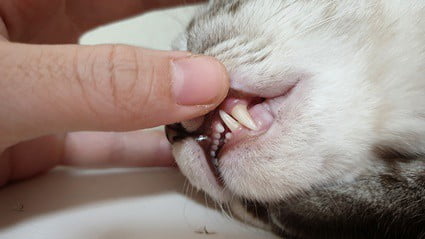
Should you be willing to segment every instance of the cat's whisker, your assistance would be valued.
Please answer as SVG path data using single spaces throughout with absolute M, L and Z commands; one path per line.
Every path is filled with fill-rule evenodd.
M 208 196 L 206 192 L 202 191 L 203 197 L 204 197 L 204 201 L 206 206 L 211 208 L 211 207 L 208 201 Z
M 189 197 L 190 198 L 194 197 L 193 196 L 193 187 L 189 181 L 189 180 L 186 179 L 185 181 L 186 189 L 185 195 Z
M 185 179 L 183 185 L 183 191 L 184 195 L 188 196 L 188 192 L 189 188 L 188 187 L 189 183 L 187 179 Z

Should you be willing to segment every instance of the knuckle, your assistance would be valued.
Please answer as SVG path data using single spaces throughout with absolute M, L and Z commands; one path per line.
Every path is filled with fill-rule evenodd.
M 93 89 L 97 92 L 97 85 L 95 80 L 96 78 L 94 71 L 95 67 L 94 59 L 92 50 L 82 48 L 76 50 L 74 55 L 71 60 L 72 68 L 70 76 L 65 78 L 71 81 L 72 85 L 77 86 L 81 95 L 81 99 L 85 102 L 85 104 L 94 114 L 98 113 L 92 99 L 94 97 L 90 97 L 89 89 Z
M 146 71 L 142 70 L 140 62 L 143 60 L 135 47 L 116 45 L 98 46 L 91 52 L 86 52 L 78 57 L 89 64 L 83 64 L 75 63 L 81 68 L 76 72 L 80 72 L 78 79 L 88 81 L 88 85 L 83 83 L 83 88 L 91 87 L 100 97 L 95 97 L 102 101 L 101 104 L 108 106 L 110 112 L 118 113 L 122 116 L 129 117 L 135 117 L 140 114 L 141 106 L 146 102 L 149 97 L 149 91 L 147 92 L 151 83 L 150 70 Z
M 109 96 L 110 96 L 111 102 L 115 107 L 122 111 L 126 111 L 127 114 L 133 115 L 138 113 L 137 109 L 141 108 L 140 105 L 144 100 L 143 88 L 142 87 L 147 83 L 147 79 L 142 74 L 139 64 L 139 58 L 135 48 L 127 46 L 108 46 L 106 51 L 107 53 L 107 62 L 105 66 L 106 89 Z

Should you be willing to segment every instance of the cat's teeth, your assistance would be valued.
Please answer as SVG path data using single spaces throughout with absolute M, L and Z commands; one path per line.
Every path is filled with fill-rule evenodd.
M 213 158 L 212 161 L 213 164 L 217 169 L 219 165 L 218 164 L 218 159 L 217 158 Z
M 216 155 L 217 154 L 213 151 L 211 151 L 210 154 L 211 157 L 215 157 Z
M 257 130 L 258 128 L 255 123 L 248 111 L 247 106 L 247 105 L 242 104 L 238 104 L 232 109 L 231 114 L 239 123 L 248 128 L 252 130 Z
M 217 151 L 218 149 L 218 145 L 213 145 L 211 148 L 212 150 Z
M 223 133 L 225 130 L 224 126 L 220 123 L 218 123 L 215 127 L 216 131 L 219 133 Z
M 220 109 L 219 114 L 220 116 L 223 121 L 228 128 L 232 131 L 233 131 L 237 130 L 241 128 L 241 125 L 234 119 L 228 114 L 225 112 L 221 110 Z
M 232 138 L 232 133 L 228 132 L 230 133 L 226 133 L 225 136 L 225 138 L 228 140 Z

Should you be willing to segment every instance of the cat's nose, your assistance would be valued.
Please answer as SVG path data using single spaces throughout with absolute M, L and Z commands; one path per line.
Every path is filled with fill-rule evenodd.
M 165 126 L 166 138 L 167 136 L 168 141 L 172 144 L 181 140 L 191 135 L 190 134 L 190 133 L 185 130 L 181 123 L 178 123 L 174 124 Z

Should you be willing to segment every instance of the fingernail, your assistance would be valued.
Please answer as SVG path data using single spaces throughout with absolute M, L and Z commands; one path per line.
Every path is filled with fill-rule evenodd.
M 175 98 L 177 104 L 189 106 L 190 105 L 205 105 L 214 103 L 227 93 L 228 78 L 224 66 L 212 57 L 200 57 L 190 57 L 177 59 L 172 62 L 172 68 L 173 78 L 172 87 Z

